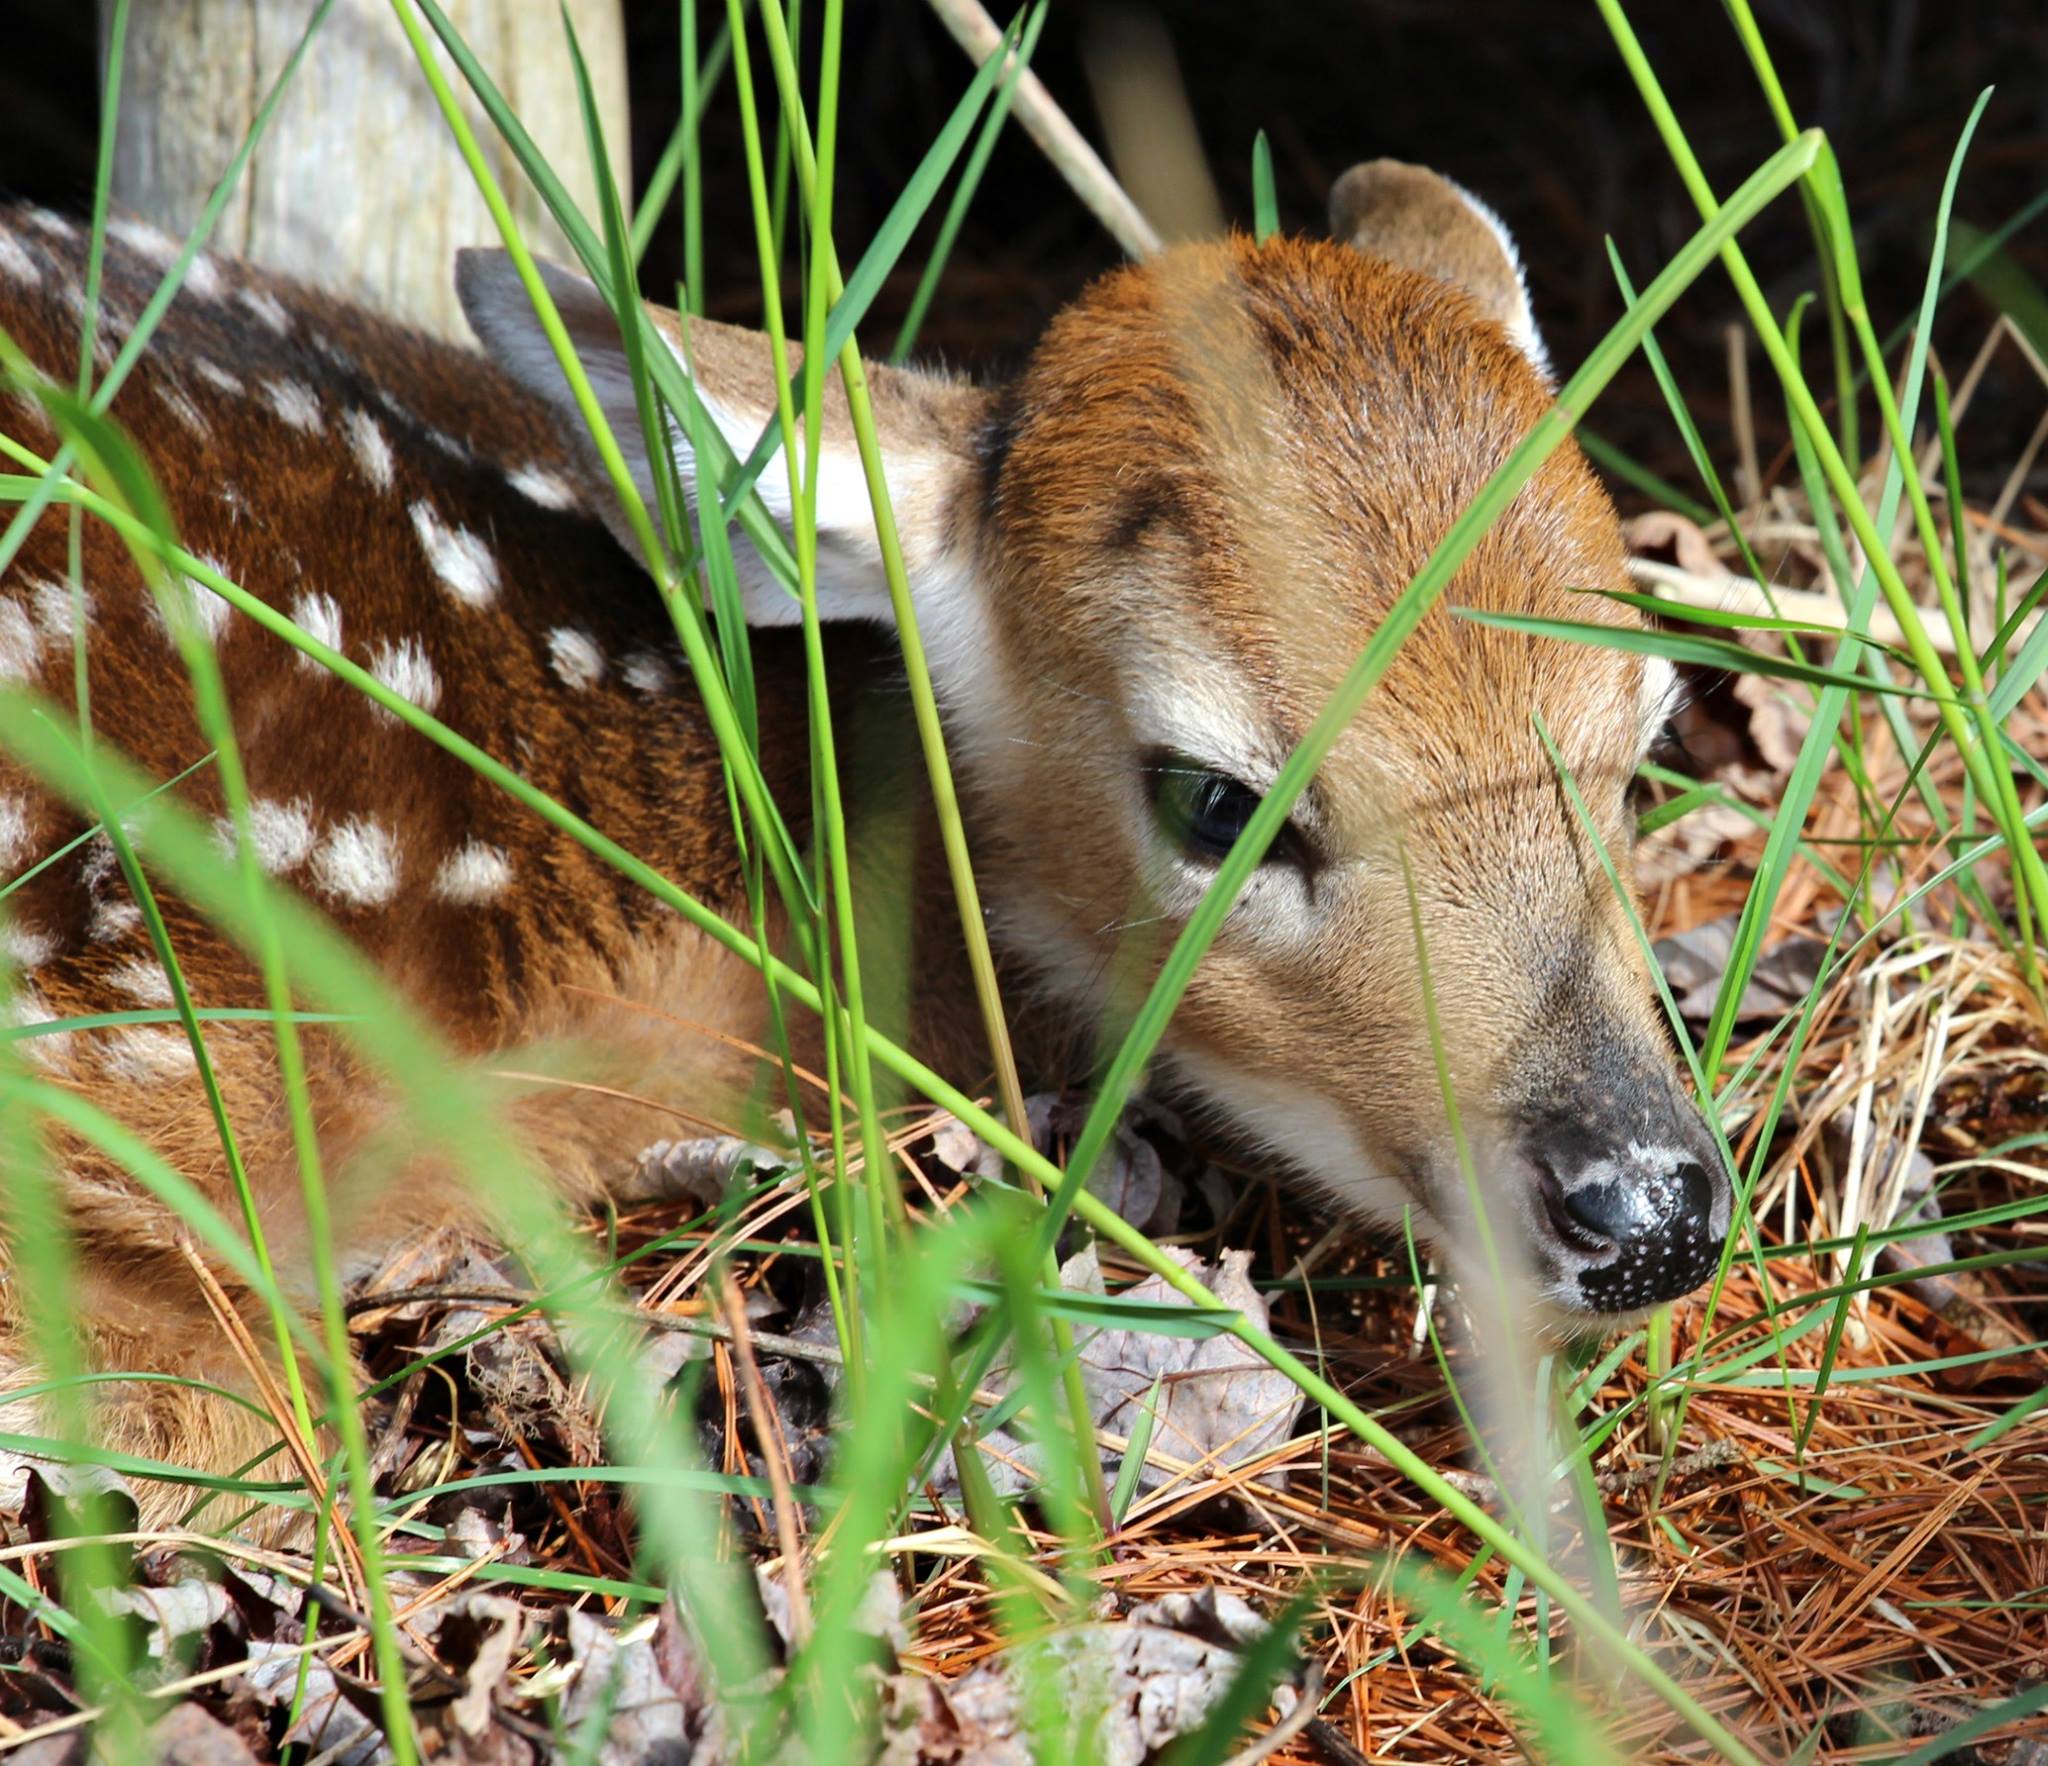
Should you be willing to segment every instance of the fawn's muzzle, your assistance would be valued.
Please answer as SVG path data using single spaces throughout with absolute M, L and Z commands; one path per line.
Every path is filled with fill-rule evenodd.
M 1594 1061 L 1597 1082 L 1562 1098 L 1554 1096 L 1525 1119 L 1521 1149 L 1534 1193 L 1524 1201 L 1533 1250 L 1549 1299 L 1566 1312 L 1609 1317 L 1631 1314 L 1690 1293 L 1713 1275 L 1733 1205 L 1725 1170 L 1707 1125 L 1662 1062 L 1646 1055 L 1638 1063 L 1612 1049 Z
M 1569 1189 L 1550 1163 L 1539 1163 L 1536 1179 L 1545 1221 L 1556 1242 L 1550 1249 L 1560 1277 L 1561 1298 L 1594 1314 L 1626 1314 L 1688 1294 L 1710 1276 L 1718 1260 L 1727 1209 L 1717 1206 L 1716 1185 L 1701 1161 L 1666 1148 L 1636 1145 L 1623 1156 L 1586 1159 Z

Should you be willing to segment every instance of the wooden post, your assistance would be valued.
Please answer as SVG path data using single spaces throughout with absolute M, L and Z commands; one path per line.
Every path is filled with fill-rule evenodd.
M 498 236 L 387 0 L 336 0 L 225 211 L 213 240 L 219 249 L 358 298 L 433 331 L 467 337 L 452 285 L 452 257 L 459 246 L 498 243 Z M 115 204 L 171 231 L 189 230 L 311 15 L 313 0 L 143 0 L 130 11 L 113 174 Z M 555 0 L 442 0 L 443 9 L 500 88 L 573 197 L 595 220 L 595 189 L 571 60 Z M 619 0 L 567 0 L 602 116 L 614 179 L 628 189 L 625 51 Z M 471 99 L 468 114 L 531 244 L 544 254 L 571 259 L 545 208 L 483 112 Z M 443 57 L 452 86 L 468 99 L 466 81 Z M 111 10 L 102 0 L 103 59 Z

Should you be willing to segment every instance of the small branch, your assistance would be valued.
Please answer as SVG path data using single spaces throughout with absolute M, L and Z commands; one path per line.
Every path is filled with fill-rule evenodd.
M 1822 591 L 1773 587 L 1768 594 L 1750 577 L 1733 574 L 1710 577 L 1651 559 L 1632 557 L 1629 561 L 1630 576 L 1678 609 L 1689 606 L 1725 610 L 1758 617 L 1780 617 L 1811 625 L 1845 629 L 1847 614 L 1840 599 Z M 1955 655 L 1955 639 L 1945 620 L 1932 610 L 1915 607 L 1916 620 L 1931 646 L 1943 656 Z M 1876 642 L 1898 646 L 1906 642 L 1902 627 L 1888 608 L 1874 607 L 1867 635 Z M 2021 625 L 2008 646 L 2009 653 L 2018 648 L 2042 616 L 2036 613 Z
M 1016 84 L 1013 102 L 1016 117 L 1075 193 L 1131 258 L 1142 259 L 1158 254 L 1162 240 L 1107 166 L 1034 73 L 1026 69 Z M 979 0 L 929 0 L 933 10 L 978 67 L 1002 47 L 1003 33 Z
M 783 1561 L 783 1585 L 789 1601 L 792 1645 L 800 1649 L 810 1638 L 811 1618 L 792 1480 L 779 1418 L 774 1414 L 752 1346 L 743 1297 L 730 1272 L 724 1270 L 721 1291 L 743 1396 L 771 1486 L 778 1545 Z

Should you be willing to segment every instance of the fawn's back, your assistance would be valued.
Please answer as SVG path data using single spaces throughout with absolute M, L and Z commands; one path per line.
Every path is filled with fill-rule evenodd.
M 662 606 L 599 523 L 573 513 L 580 493 L 550 412 L 482 359 L 240 266 L 203 258 L 111 407 L 154 466 L 187 549 L 724 911 L 744 901 L 718 759 Z M 477 1056 L 588 1027 L 595 996 L 623 993 L 716 1020 L 742 983 L 666 909 L 369 700 L 201 588 L 191 603 L 218 661 L 250 785 L 254 842 L 263 865 L 330 914 L 463 1052 Z M 96 1012 L 169 1006 L 171 987 L 109 841 L 101 834 L 39 871 L 5 900 L 10 1022 L 19 1027 Z M 79 527 L 86 675 L 93 732 L 162 779 L 188 772 L 179 795 L 233 838 L 172 634 L 116 531 L 90 518 Z M 224 1204 L 226 1171 L 185 1035 L 174 1023 L 31 1036 L 15 1046 L 40 1072 L 93 1092 Z M 86 235 L 62 219 L 28 210 L 0 221 L 0 320 L 33 364 L 60 382 L 76 371 Z M 68 518 L 61 505 L 44 512 L 0 582 L 0 679 L 72 701 L 78 609 L 70 583 Z M 608 1159 L 628 1162 L 663 1119 L 581 1096 L 560 1112 L 577 1123 L 551 1142 L 538 1104 L 534 1132 L 570 1188 L 600 1182 Z M 0 755 L 0 878 L 11 878 L 86 833 L 92 818 L 52 798 Z M 171 943 L 201 1007 L 260 1007 L 257 972 L 211 924 L 170 896 L 162 901 Z M 800 660 L 785 633 L 757 641 L 764 692 L 785 688 L 765 751 L 772 787 L 802 828 L 804 746 Z M 66 1151 L 87 1238 L 168 1244 L 175 1227 L 79 1146 Z M 110 246 L 99 331 L 102 372 L 160 277 L 170 243 L 146 229 L 117 225 Z M 339 1166 L 382 1115 L 341 1041 L 314 1030 L 314 1075 L 324 1135 Z M 269 1034 L 261 1026 L 211 1025 L 207 1045 L 229 1095 L 254 1106 L 276 1090 Z M 252 1172 L 289 1244 L 291 1149 L 275 1109 L 253 1106 L 242 1130 Z M 664 1045 L 716 1046 L 647 1024 L 610 1031 L 621 1053 L 609 1078 L 635 1085 Z M 4 428 L 47 458 L 57 443 L 29 398 L 7 404 Z M 429 1218 L 450 1201 L 428 1188 L 409 1211 Z

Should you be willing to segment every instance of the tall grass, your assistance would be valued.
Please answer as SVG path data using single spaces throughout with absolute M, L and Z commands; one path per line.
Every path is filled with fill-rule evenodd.
M 0 497 L 20 505 L 0 542 L 1 568 L 60 503 L 71 520 L 106 523 L 127 543 L 175 626 L 193 592 L 221 596 L 761 971 L 786 1065 L 792 1012 L 817 1014 L 826 1032 L 822 1124 L 792 1081 L 798 1157 L 846 1371 L 836 1458 L 825 1484 L 795 1492 L 824 1523 L 802 1568 L 813 1620 L 779 1681 L 749 1580 L 739 1573 L 725 1499 L 751 1485 L 701 1466 L 691 1435 L 611 1328 L 621 1259 L 592 1258 L 543 1197 L 490 1098 L 354 949 L 90 733 L 87 657 L 74 709 L 0 690 L 0 747 L 115 839 L 131 886 L 194 903 L 253 958 L 290 1116 L 320 1290 L 307 1321 L 281 1295 L 256 1210 L 225 1220 L 173 1167 L 19 1057 L 31 1036 L 84 1031 L 115 1017 L 0 1032 L 1 1161 L 23 1175 L 11 1202 L 12 1267 L 37 1282 L 38 1346 L 62 1441 L 0 1436 L 0 1448 L 105 1460 L 91 1446 L 76 1342 L 61 1325 L 76 1276 L 33 1131 L 44 1123 L 85 1138 L 171 1207 L 240 1283 L 270 1306 L 284 1395 L 272 1417 L 301 1474 L 283 1484 L 121 1461 L 128 1475 L 301 1509 L 334 1523 L 335 1574 L 358 1579 L 375 1646 L 387 1736 L 401 1761 L 417 1752 L 389 1586 L 391 1529 L 416 1523 L 372 1482 L 299 1040 L 310 1022 L 357 1050 L 390 1088 L 422 1139 L 472 1178 L 604 1402 L 609 1466 L 635 1493 L 640 1562 L 603 1591 L 641 1603 L 673 1594 L 713 1670 L 712 1694 L 762 1755 L 800 1736 L 814 1758 L 854 1757 L 846 1737 L 875 1730 L 854 1617 L 879 1554 L 923 1511 L 921 1470 L 949 1444 L 969 1511 L 1006 1592 L 997 1613 L 1020 1643 L 1076 1616 L 1134 1484 L 1108 1491 L 1075 1351 L 1091 1313 L 1060 1288 L 1055 1247 L 1074 1221 L 1191 1303 L 1157 1328 L 1234 1336 L 1462 1526 L 1473 1556 L 1456 1580 L 1388 1572 L 1410 1615 L 1522 1714 L 1526 1745 L 1555 1759 L 1614 1753 L 1556 1669 L 1560 1617 L 1593 1652 L 1719 1759 L 1758 1758 L 1624 1607 L 1591 1459 L 1640 1410 L 1675 1452 L 1689 1393 L 1761 1384 L 1779 1393 L 1797 1430 L 1796 1463 L 1832 1384 L 1850 1304 L 1891 1278 L 1873 1275 L 1872 1251 L 1912 1230 L 1859 1219 L 1848 1237 L 1771 1244 L 1748 1213 L 1797 1059 L 1756 1097 L 1759 1050 L 1734 1059 L 1738 1003 L 1794 868 L 1823 767 L 1856 772 L 1868 846 L 1854 878 L 1835 872 L 1848 909 L 1806 1000 L 1764 1039 L 1797 1053 L 1834 975 L 1943 883 L 1974 887 L 2000 866 L 2014 900 L 2013 957 L 2039 990 L 2034 920 L 2048 909 L 2048 877 L 2018 781 L 2044 782 L 2004 726 L 2048 664 L 2048 643 L 1973 632 L 1912 455 L 1943 247 L 1974 112 L 1944 187 L 1937 241 L 1916 323 L 1881 343 L 1857 265 L 1848 193 L 1826 139 L 1795 118 L 1744 0 L 1729 0 L 1784 141 L 1724 200 L 1707 183 L 1618 0 L 1595 0 L 1702 219 L 1444 536 L 1310 725 L 1106 1057 L 1092 1106 L 1063 1168 L 1021 1134 L 1023 1101 L 861 363 L 863 320 L 883 284 L 931 230 L 926 266 L 897 345 L 945 298 L 943 268 L 1036 38 L 1043 4 L 1013 25 L 1008 47 L 962 82 L 961 100 L 879 231 L 844 272 L 831 218 L 841 155 L 842 0 L 821 0 L 808 76 L 784 0 L 732 1 L 714 22 L 683 0 L 684 114 L 636 215 L 611 184 L 595 105 L 585 104 L 600 212 L 584 216 L 435 0 L 392 0 L 432 98 L 471 170 L 588 425 L 715 732 L 746 866 L 748 916 L 730 925 L 634 855 L 630 830 L 595 828 L 181 547 L 149 468 L 105 414 L 194 255 L 204 244 L 276 103 L 275 93 L 162 287 L 97 386 L 89 344 L 75 395 L 35 382 L 10 361 L 63 438 L 54 459 L 7 439 Z M 1475 1502 L 1379 1418 L 1105 1206 L 1086 1186 L 1210 943 L 1334 744 L 1471 551 L 1654 329 L 1717 263 L 1731 280 L 1781 387 L 1806 495 L 1837 538 L 1848 633 L 1829 667 L 1794 654 L 1776 670 L 1811 693 L 1811 731 L 1773 819 L 1717 1006 L 1695 1046 L 1666 992 L 1702 1101 L 1762 1116 L 1746 1168 L 1722 1134 L 1739 1198 L 1715 1288 L 1682 1364 L 1668 1350 L 1668 1320 L 1631 1335 L 1596 1363 L 1544 1360 L 1535 1490 L 1559 1483 L 1576 1499 L 1589 1562 L 1571 1569 L 1552 1548 L 1545 1501 Z M 880 537 L 917 731 L 996 1077 L 993 1111 L 930 1071 L 874 1024 L 819 616 L 817 502 L 827 373 L 841 374 Z M 638 264 L 675 188 L 686 278 L 675 304 L 703 310 L 703 169 L 710 155 L 743 156 L 761 291 L 780 387 L 777 410 L 743 454 L 729 446 L 633 298 Z M 674 424 L 692 438 L 697 481 L 638 489 L 470 120 L 479 105 L 618 314 L 653 459 Z M 1898 806 L 1861 769 L 1866 705 L 1910 736 L 1898 699 L 1932 703 L 1978 815 L 1950 828 L 1951 862 L 1887 902 L 1871 889 Z M 755 545 L 802 609 L 815 803 L 808 851 L 763 771 L 758 698 L 732 564 L 736 543 Z M 884 1116 L 898 1087 L 957 1114 L 1007 1162 L 1011 1182 L 917 1227 L 902 1204 Z M 1796 326 L 1771 310 L 1739 245 L 1740 233 L 1791 193 L 1802 203 L 1821 253 L 1816 270 L 1839 405 L 1832 420 L 1805 380 Z M 133 1666 L 99 1624 L 107 1555 L 67 1550 L 59 1600 L 1 1579 L 0 1589 L 75 1642 L 109 1735 L 133 1737 Z M 1767 1293 L 1774 1259 L 1846 1251 L 1846 1280 L 1773 1311 L 1768 1341 L 1735 1351 L 1713 1331 L 1714 1303 L 1735 1259 Z M 1027 1508 L 1000 1502 L 981 1466 L 991 1425 L 975 1394 L 999 1356 L 1012 1368 L 1042 1487 Z M 1029 1651 L 1044 1757 L 1091 1758 L 1088 1689 Z M 1887 540 L 1903 499 L 1959 646 L 1953 675 L 1925 637 Z M 234 725 L 208 650 L 179 646 L 231 812 L 247 835 Z M 1756 658 L 1697 636 L 1521 620 L 1530 641 L 1623 644 L 1711 665 Z M 1871 508 L 1857 460 L 1853 351 L 1891 459 Z M 204 1076 L 209 1024 L 160 916 L 149 926 Z M 1681 393 L 1653 356 L 1711 504 L 1736 525 Z M 1639 1401 L 1601 1410 L 1600 1391 L 1623 1356 L 1645 1349 L 1653 1380 Z M 778 530 L 752 486 L 778 451 L 790 464 L 794 519 Z M 1223 1758 L 1266 1683 L 1227 1703 L 1191 1757 Z M 730 78 L 739 95 L 741 140 L 703 134 L 707 89 Z M 1881 595 L 1908 640 L 1903 658 L 1860 640 Z M 1257 229 L 1274 228 L 1271 154 L 1259 143 Z M 237 1124 L 210 1084 L 222 1157 L 238 1176 Z M 986 1304 L 964 1343 L 941 1325 L 969 1292 Z M 561 1569 L 516 1578 L 562 1594 L 597 1585 Z M 1475 1592 L 1483 1565 L 1507 1566 L 1497 1609 Z M 795 260 L 800 335 L 784 336 L 785 283 Z M 1794 1345 L 1824 1333 L 1817 1369 L 1794 1364 Z M 770 948 L 773 921 L 792 927 L 792 950 Z

